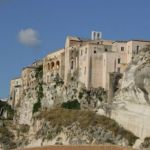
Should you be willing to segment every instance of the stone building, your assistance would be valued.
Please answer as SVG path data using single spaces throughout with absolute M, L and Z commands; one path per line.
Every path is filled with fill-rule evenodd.
M 35 70 L 37 66 L 43 66 L 43 83 L 49 85 L 56 75 L 59 75 L 64 81 L 66 86 L 70 80 L 74 79 L 84 84 L 86 88 L 94 88 L 101 87 L 105 89 L 105 90 L 109 90 L 110 85 L 109 84 L 109 79 L 110 73 L 116 72 L 120 73 L 124 73 L 125 69 L 132 59 L 140 50 L 142 48 L 150 43 L 150 41 L 137 40 L 121 41 L 103 40 L 100 32 L 92 32 L 91 39 L 84 39 L 77 37 L 67 36 L 64 48 L 60 49 L 48 54 L 41 60 L 35 62 L 30 66 L 23 68 L 20 78 L 11 81 L 10 94 L 11 99 L 13 100 L 13 104 L 15 105 L 21 95 L 21 92 L 26 91 L 30 89 L 34 90 L 35 86 L 36 88 Z M 19 85 L 15 84 L 18 83 Z
M 14 78 L 16 79 L 11 80 L 10 85 L 10 100 L 12 100 L 12 103 L 11 104 L 13 107 L 17 105 L 20 99 L 20 97 L 22 93 L 22 80 L 19 76 L 19 78 Z
M 56 74 L 60 74 L 59 75 L 63 80 L 64 76 L 64 72 L 65 68 L 64 64 L 65 58 L 65 54 L 64 49 L 59 49 L 58 51 L 48 54 L 47 56 L 43 58 L 43 82 L 47 84 L 51 82 L 52 80 L 56 75 Z

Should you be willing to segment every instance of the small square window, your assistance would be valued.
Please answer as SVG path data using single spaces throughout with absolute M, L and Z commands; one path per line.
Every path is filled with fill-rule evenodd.
M 124 51 L 124 47 L 121 47 L 121 51 Z
M 118 64 L 120 64 L 121 60 L 122 59 L 118 58 Z
M 120 74 L 120 67 L 118 67 L 117 70 Z

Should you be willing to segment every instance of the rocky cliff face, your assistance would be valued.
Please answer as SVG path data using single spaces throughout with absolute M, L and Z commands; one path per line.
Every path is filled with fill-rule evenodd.
M 138 104 L 150 105 L 150 46 L 148 46 L 140 51 L 139 54 L 135 55 L 135 56 L 132 61 L 129 65 L 125 73 L 124 72 L 123 80 L 122 78 L 120 89 L 116 95 L 115 99 L 119 100 L 128 101 Z
M 127 129 L 131 131 L 137 136 L 141 138 L 142 140 L 146 137 L 150 137 L 150 120 L 149 122 L 150 114 L 150 46 L 148 46 L 140 51 L 139 54 L 135 55 L 135 56 L 132 61 L 129 65 L 126 71 L 123 76 L 122 80 L 120 82 L 120 89 L 116 92 L 116 96 L 114 98 L 114 102 L 112 103 L 111 118 L 115 119 L 117 122 Z
M 17 106 L 15 115 L 12 121 L 11 120 L 12 127 L 8 126 L 9 130 L 13 133 L 13 140 L 15 147 L 32 147 L 46 145 L 56 145 L 54 144 L 63 145 L 70 145 L 93 144 L 97 144 L 108 143 L 127 146 L 129 145 L 133 145 L 137 137 L 130 132 L 121 127 L 113 120 L 103 116 L 96 115 L 95 111 L 102 107 L 105 102 L 106 98 L 106 93 L 103 88 L 91 89 L 85 89 L 84 85 L 76 81 L 71 81 L 66 87 L 60 78 L 55 78 L 53 82 L 48 85 L 38 82 L 36 89 L 31 89 L 25 92 L 21 100 Z
M 58 76 L 49 84 L 42 83 L 42 74 L 39 70 L 36 74 L 37 76 L 37 87 L 34 89 L 28 89 L 22 96 L 21 100 L 19 101 L 13 121 L 11 119 L 11 127 L 7 124 L 6 128 L 12 133 L 13 140 L 9 143 L 13 144 L 17 147 L 30 147 L 46 145 L 52 145 L 56 144 L 60 145 L 65 144 L 63 145 L 97 144 L 108 143 L 127 146 L 132 146 L 137 138 L 138 137 L 150 136 L 150 123 L 149 119 L 150 109 L 149 105 L 150 103 L 150 47 L 148 47 L 139 52 L 135 57 L 124 74 L 122 81 L 120 81 L 120 88 L 116 94 L 114 103 L 110 106 L 106 104 L 107 94 L 102 88 L 92 89 L 87 90 L 84 85 L 74 80 L 70 80 L 69 84 L 65 86 L 63 81 Z M 106 112 L 112 108 L 111 117 L 117 121 L 117 122 L 101 115 L 96 115 L 94 112 L 100 109 Z M 125 128 L 135 133 L 133 134 L 125 129 Z M 119 124 L 123 126 L 121 128 Z
M 84 109 L 95 110 L 99 107 L 102 107 L 102 103 L 104 103 L 106 99 L 106 90 L 105 92 L 103 88 L 92 89 L 86 90 L 86 89 L 83 84 L 76 81 L 70 81 L 70 82 L 66 87 L 64 84 L 63 80 L 58 77 L 57 77 L 49 84 L 39 84 L 39 87 L 35 90 L 30 89 L 23 95 L 21 100 L 17 107 L 17 115 L 15 116 L 15 120 L 19 122 L 19 124 L 29 124 L 29 126 L 32 122 L 32 117 L 34 113 L 42 110 L 49 109 L 59 106 L 66 102 L 77 101 L 80 103 L 81 109 Z
M 121 145 L 125 146 L 132 145 L 133 145 L 137 137 L 135 136 L 130 132 L 121 127 L 113 120 L 106 117 L 97 115 L 93 112 L 90 111 L 72 110 L 56 108 L 56 109 L 47 110 L 36 114 L 33 119 L 29 130 L 24 134 L 27 136 L 19 139 L 23 142 L 20 146 L 35 147 L 33 146 L 55 145 L 70 145 L 101 144 L 107 143 Z

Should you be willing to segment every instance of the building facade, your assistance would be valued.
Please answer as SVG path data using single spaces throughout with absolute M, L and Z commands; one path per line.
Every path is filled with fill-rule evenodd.
M 84 84 L 87 89 L 92 88 L 102 87 L 106 90 L 109 90 L 109 74 L 115 72 L 124 73 L 127 66 L 132 60 L 132 59 L 140 50 L 142 48 L 150 44 L 150 41 L 137 40 L 121 41 L 104 40 L 101 36 L 102 34 L 98 32 L 92 32 L 91 39 L 84 39 L 77 37 L 67 36 L 64 48 L 58 50 L 47 55 L 41 60 L 33 63 L 31 66 L 23 68 L 20 78 L 15 79 L 11 81 L 10 90 L 10 96 L 13 101 L 14 105 L 15 105 L 17 101 L 21 98 L 21 94 L 22 92 L 32 88 L 32 89 L 36 88 L 35 69 L 39 66 L 43 66 L 43 84 L 50 84 L 56 75 L 59 75 L 64 81 L 65 85 L 69 84 L 70 79 L 74 79 Z

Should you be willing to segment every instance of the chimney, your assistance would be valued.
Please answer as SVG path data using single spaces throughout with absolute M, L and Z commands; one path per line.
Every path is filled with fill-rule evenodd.
M 91 36 L 91 40 L 100 40 L 102 37 L 102 32 L 92 31 Z

